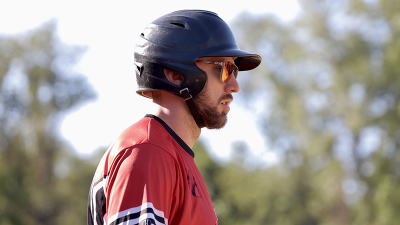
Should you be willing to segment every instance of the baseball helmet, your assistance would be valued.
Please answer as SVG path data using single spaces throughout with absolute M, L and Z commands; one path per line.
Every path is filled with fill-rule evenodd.
M 240 50 L 233 34 L 227 23 L 220 18 L 216 13 L 202 10 L 182 10 L 170 13 L 160 17 L 147 25 L 141 34 L 135 48 L 134 54 L 136 75 L 138 86 L 137 93 L 148 98 L 152 98 L 151 91 L 166 91 L 184 98 L 185 99 L 196 122 L 199 127 L 204 127 L 204 123 L 192 99 L 199 95 L 205 86 L 207 81 L 207 74 L 202 70 L 196 66 L 196 60 L 201 57 L 234 57 L 236 66 L 242 71 L 250 70 L 256 68 L 261 62 L 261 56 Z M 182 75 L 184 79 L 181 85 L 176 85 L 168 81 L 163 72 L 164 68 L 178 73 Z

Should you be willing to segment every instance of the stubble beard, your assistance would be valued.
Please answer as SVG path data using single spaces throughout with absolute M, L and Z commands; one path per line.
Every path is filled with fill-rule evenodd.
M 231 94 L 229 94 L 222 96 L 216 105 L 214 106 L 210 103 L 208 95 L 206 92 L 201 92 L 197 97 L 193 99 L 197 108 L 199 111 L 204 121 L 205 126 L 209 129 L 219 129 L 225 126 L 227 122 L 227 113 L 224 111 L 221 113 L 218 112 L 218 104 L 224 99 L 233 99 Z

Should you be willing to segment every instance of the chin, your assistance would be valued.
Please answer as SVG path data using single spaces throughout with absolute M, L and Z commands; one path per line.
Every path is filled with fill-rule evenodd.
M 203 117 L 205 124 L 208 129 L 219 129 L 223 128 L 226 124 L 227 122 L 227 118 L 226 114 L 222 114 L 224 115 L 220 115 L 218 118 L 214 117 L 211 119 L 210 117 L 206 118 Z
M 227 114 L 229 111 L 224 108 L 221 110 L 220 105 L 215 105 L 213 106 L 206 100 L 208 95 L 204 94 L 199 96 L 195 99 L 195 102 L 202 117 L 204 121 L 205 126 L 209 129 L 219 129 L 224 127 L 227 122 Z

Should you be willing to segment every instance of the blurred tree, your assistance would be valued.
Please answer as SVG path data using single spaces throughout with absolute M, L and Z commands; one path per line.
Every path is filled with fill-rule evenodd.
M 250 171 L 232 164 L 218 171 L 217 188 L 223 190 L 217 198 L 222 198 L 228 206 L 227 216 L 220 215 L 220 220 L 232 224 L 400 224 L 400 215 L 395 213 L 400 206 L 399 182 L 400 170 L 400 2 L 396 0 L 300 0 L 301 12 L 293 21 L 285 23 L 270 15 L 252 15 L 245 13 L 239 15 L 232 25 L 240 47 L 261 54 L 263 58 L 262 66 L 250 76 L 240 76 L 243 82 L 242 89 L 245 93 L 246 102 L 261 102 L 264 108 L 255 108 L 252 104 L 247 105 L 259 120 L 267 143 L 283 160 L 271 169 Z
M 86 81 L 85 77 L 75 72 L 73 68 L 82 52 L 82 48 L 62 44 L 56 35 L 56 27 L 55 22 L 49 22 L 41 27 L 28 33 L 11 36 L 0 36 L 0 181 L 0 224 L 26 225 L 41 224 L 82 224 L 86 219 L 86 209 L 87 195 L 95 166 L 88 163 L 76 157 L 59 133 L 59 121 L 65 113 L 83 102 L 95 98 L 95 93 Z

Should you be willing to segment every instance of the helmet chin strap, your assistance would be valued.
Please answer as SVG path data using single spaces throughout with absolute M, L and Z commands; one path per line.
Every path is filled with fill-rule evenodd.
M 193 99 L 189 92 L 188 88 L 186 87 L 179 91 L 181 95 L 185 100 L 192 115 L 197 125 L 200 129 L 206 126 L 203 119 L 195 104 Z

